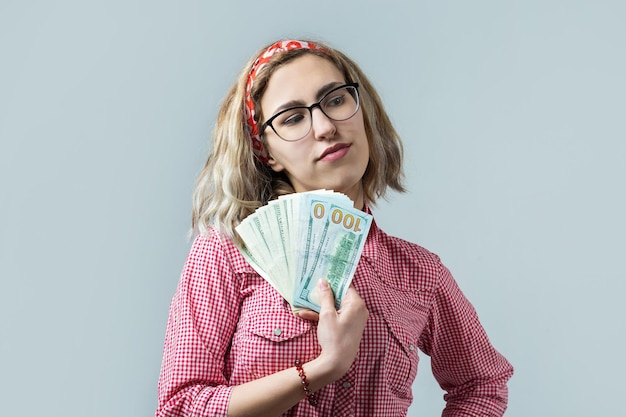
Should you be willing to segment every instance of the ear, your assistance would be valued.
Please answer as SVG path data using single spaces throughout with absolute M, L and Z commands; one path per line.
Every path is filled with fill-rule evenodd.
M 284 171 L 284 167 L 281 163 L 274 159 L 272 155 L 268 155 L 268 159 L 267 163 L 270 168 L 276 172 L 280 172 Z

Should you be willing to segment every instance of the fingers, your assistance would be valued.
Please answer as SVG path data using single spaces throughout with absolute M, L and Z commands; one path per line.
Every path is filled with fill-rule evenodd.
M 334 296 L 332 290 L 325 279 L 319 279 L 318 284 L 317 290 L 320 303 L 320 314 L 312 310 L 306 309 L 299 310 L 295 314 L 299 317 L 303 319 L 318 322 L 322 312 L 327 311 L 331 312 L 336 313 L 334 302 Z
M 324 314 L 326 312 L 332 312 L 336 314 L 334 297 L 333 292 L 328 283 L 325 279 L 320 279 L 318 282 L 318 288 L 320 303 L 320 314 Z
M 319 314 L 316 312 L 312 310 L 300 310 L 295 314 L 299 317 L 303 319 L 316 322 L 319 321 Z
M 342 301 L 341 306 L 339 312 L 343 312 L 343 314 L 347 314 L 351 317 L 359 317 L 365 320 L 369 317 L 369 311 L 368 311 L 364 301 L 358 294 L 355 288 L 351 285 L 348 289 Z
M 340 310 L 338 312 L 335 308 L 335 303 L 333 291 L 325 279 L 320 279 L 318 283 L 318 293 L 321 307 L 319 314 L 315 311 L 307 309 L 299 310 L 295 314 L 299 317 L 306 320 L 318 322 L 322 313 L 329 313 L 335 315 L 339 312 L 347 310 L 354 311 L 354 314 L 361 314 L 360 311 L 365 309 L 367 317 L 367 312 L 363 300 L 361 299 L 353 285 L 350 285 L 342 301 Z
M 321 306 L 317 330 L 318 342 L 321 348 L 320 358 L 324 361 L 328 361 L 329 366 L 337 378 L 345 374 L 353 362 L 358 350 L 369 313 L 363 300 L 351 285 L 342 301 L 340 314 L 335 309 L 335 304 L 332 290 L 325 281 L 321 280 L 318 289 Z
M 342 301 L 341 305 L 342 307 L 350 302 L 355 298 L 359 298 L 358 294 L 355 289 L 353 285 L 350 285 Z

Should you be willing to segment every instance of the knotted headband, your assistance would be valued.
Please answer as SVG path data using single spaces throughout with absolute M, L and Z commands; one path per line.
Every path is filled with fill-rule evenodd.
M 268 63 L 275 54 L 292 50 L 301 49 L 308 49 L 324 51 L 324 49 L 314 43 L 294 40 L 283 40 L 270 45 L 254 62 L 249 73 L 247 81 L 245 94 L 244 115 L 247 129 L 252 145 L 255 156 L 265 164 L 268 160 L 268 155 L 267 151 L 263 145 L 260 136 L 259 127 L 255 118 L 254 102 L 251 97 L 251 92 L 256 76 L 264 65 Z

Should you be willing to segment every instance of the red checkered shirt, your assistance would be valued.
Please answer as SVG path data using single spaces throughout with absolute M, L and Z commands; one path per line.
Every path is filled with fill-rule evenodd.
M 445 392 L 446 406 L 442 416 L 502 416 L 507 406 L 507 382 L 514 370 L 506 359 L 492 347 L 472 306 L 464 296 L 448 270 L 436 255 L 415 244 L 387 235 L 373 223 L 353 280 L 356 290 L 364 300 L 370 313 L 355 361 L 343 377 L 317 392 L 318 405 L 314 408 L 305 399 L 282 415 L 291 417 L 310 416 L 338 417 L 349 416 L 404 417 L 412 400 L 412 385 L 418 369 L 418 349 L 430 356 L 433 374 Z M 274 289 L 249 266 L 232 242 L 213 231 L 209 236 L 196 236 L 171 304 L 158 389 L 157 417 L 226 416 L 232 387 L 291 367 L 296 358 L 306 363 L 320 354 L 315 324 L 294 316 L 290 307 Z

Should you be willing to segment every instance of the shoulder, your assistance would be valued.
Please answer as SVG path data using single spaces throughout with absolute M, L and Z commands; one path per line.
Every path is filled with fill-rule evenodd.
M 375 227 L 373 239 L 376 245 L 375 266 L 386 276 L 395 280 L 397 285 L 404 288 L 410 288 L 415 284 L 421 288 L 428 287 L 433 288 L 438 285 L 440 278 L 447 270 L 438 255 L 418 244 L 401 238 L 389 235 L 380 229 Z
M 214 228 L 210 228 L 206 233 L 196 235 L 193 241 L 186 263 L 186 268 L 198 268 L 203 269 L 219 267 L 220 269 L 226 268 L 238 273 L 245 273 L 253 271 L 235 244 L 224 234 Z
M 381 229 L 377 229 L 377 239 L 380 247 L 391 261 L 398 262 L 402 264 L 417 265 L 424 267 L 432 268 L 437 270 L 442 267 L 441 259 L 438 255 L 418 244 L 386 233 Z
M 441 261 L 439 256 L 422 246 L 416 243 L 394 236 L 389 235 L 380 229 L 380 240 L 383 245 L 395 253 L 400 256 L 409 256 L 414 260 L 422 262 L 440 264 Z

